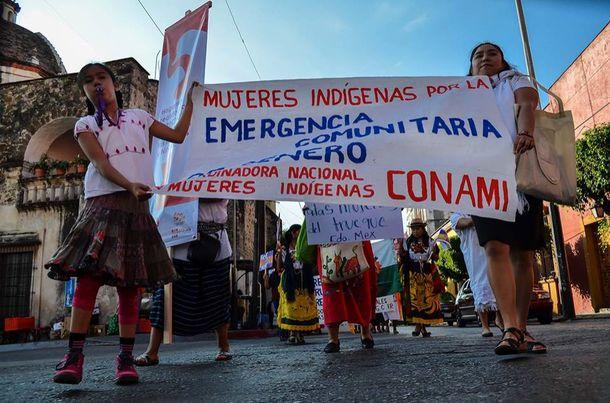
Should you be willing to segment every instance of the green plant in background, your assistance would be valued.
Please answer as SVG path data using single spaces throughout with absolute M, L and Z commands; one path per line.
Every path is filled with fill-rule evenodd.
M 577 188 L 577 206 L 582 212 L 597 205 L 602 207 L 605 215 L 610 215 L 610 122 L 586 131 L 581 138 L 576 141 Z M 610 235 L 610 224 L 606 218 L 598 223 L 598 234 L 602 250 L 606 249 L 608 239 Z
M 465 281 L 468 277 L 465 261 L 460 246 L 460 237 L 449 237 L 449 241 L 451 248 L 444 249 L 440 251 L 439 258 L 436 263 L 439 269 L 442 279 L 446 282 L 448 278 L 458 283 Z
M 601 253 L 605 254 L 608 247 L 608 243 L 610 242 L 610 219 L 606 218 L 606 219 L 599 221 L 597 231 L 599 239 L 599 245 Z
M 118 314 L 115 313 L 109 317 L 107 325 L 107 335 L 119 335 L 119 331 Z
M 577 188 L 578 194 L 578 209 L 585 210 L 590 208 L 594 205 L 601 205 L 605 213 L 610 216 L 610 124 L 605 124 L 586 131 L 581 138 L 576 141 Z
M 52 168 L 56 169 L 60 169 L 65 171 L 69 166 L 69 162 L 67 161 L 55 160 L 50 163 L 50 164 Z
M 35 169 L 41 169 L 45 170 L 45 171 L 49 169 L 49 162 L 50 162 L 48 157 L 46 154 L 42 154 L 42 155 L 38 161 L 32 164 L 32 168 Z
M 89 162 L 89 160 L 85 158 L 84 158 L 79 154 L 78 153 L 74 159 L 73 158 L 72 164 L 77 165 L 87 165 Z

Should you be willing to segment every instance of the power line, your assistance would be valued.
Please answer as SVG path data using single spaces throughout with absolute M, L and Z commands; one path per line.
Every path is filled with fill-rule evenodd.
M 93 50 L 96 48 L 76 30 L 69 21 L 65 18 L 63 16 L 48 0 L 44 0 L 44 1 L 49 8 L 69 27 L 79 38 Z
M 234 24 L 240 38 L 248 56 L 253 67 L 257 75 L 259 80 L 261 80 L 261 77 L 257 68 L 255 64 L 248 48 L 242 35 L 228 2 L 228 0 L 224 0 L 227 6 Z
M 151 15 L 143 4 L 140 0 L 137 0 L 138 2 L 144 10 L 154 25 L 160 33 L 163 37 L 164 35 L 164 34 L 162 30 L 159 27 Z

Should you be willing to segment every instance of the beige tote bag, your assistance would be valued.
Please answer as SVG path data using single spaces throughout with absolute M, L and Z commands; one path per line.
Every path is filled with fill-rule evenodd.
M 576 201 L 576 160 L 574 124 L 571 111 L 565 111 L 561 99 L 540 84 L 536 82 L 539 87 L 548 94 L 556 99 L 559 107 L 559 113 L 553 113 L 540 110 L 535 110 L 535 129 L 533 135 L 535 142 L 535 148 L 516 156 L 516 170 L 517 190 L 540 199 L 565 205 L 574 205 Z M 515 105 L 515 117 L 519 112 L 519 106 Z

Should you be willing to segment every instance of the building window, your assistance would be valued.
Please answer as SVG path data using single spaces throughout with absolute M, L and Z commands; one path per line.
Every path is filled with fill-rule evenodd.
M 19 317 L 30 316 L 31 281 L 33 265 L 33 251 L 24 251 L 0 252 L 0 314 L 1 326 L 3 326 L 4 318 L 11 317 Z

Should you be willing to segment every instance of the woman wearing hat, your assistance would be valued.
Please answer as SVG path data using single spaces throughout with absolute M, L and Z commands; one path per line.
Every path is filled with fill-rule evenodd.
M 415 330 L 411 333 L 414 337 L 419 336 L 428 337 L 432 334 L 425 329 L 427 325 L 439 324 L 443 322 L 443 318 L 440 306 L 439 294 L 443 292 L 444 286 L 441 280 L 436 266 L 433 262 L 438 259 L 439 248 L 426 231 L 426 223 L 420 218 L 416 217 L 410 222 L 411 235 L 403 241 L 400 249 L 401 261 L 403 265 L 403 272 L 406 278 L 409 289 L 407 293 L 410 298 L 410 309 L 407 309 L 407 320 L 415 324 Z

